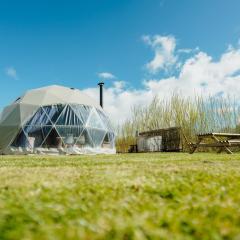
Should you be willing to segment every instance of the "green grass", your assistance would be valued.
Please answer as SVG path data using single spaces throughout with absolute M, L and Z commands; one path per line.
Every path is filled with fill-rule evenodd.
M 45 157 L 33 156 L 12 157 L 8 156 L 0 157 L 0 239 L 37 239 L 41 240 L 49 239 L 178 239 L 240 239 L 240 155 L 214 154 L 196 154 L 192 155 L 180 153 L 176 154 L 171 153 L 167 154 L 127 154 L 112 156 Z

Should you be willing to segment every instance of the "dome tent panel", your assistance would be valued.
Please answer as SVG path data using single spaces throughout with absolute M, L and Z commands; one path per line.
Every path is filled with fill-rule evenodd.
M 90 137 L 89 133 L 86 128 L 85 128 L 78 139 L 76 141 L 76 145 L 80 146 L 82 148 L 86 147 L 87 148 L 93 148 L 94 146 L 94 144 L 91 137 Z
M 20 130 L 22 128 L 19 126 L 1 126 L 0 124 L 0 148 L 1 152 L 5 152 L 3 151 L 9 146 L 16 136 Z
M 35 125 L 39 126 L 44 125 L 52 125 L 51 121 L 46 113 L 41 106 L 36 112 L 28 121 L 26 124 L 26 125 L 30 125 L 35 126 Z
M 92 107 L 84 105 L 72 104 L 70 104 L 70 106 L 78 117 L 82 122 L 85 125 L 88 119 L 92 109 Z
M 103 123 L 101 119 L 95 109 L 92 109 L 91 113 L 90 114 L 89 118 L 86 124 L 87 127 L 91 128 L 95 128 L 99 129 L 106 130 L 106 126 Z
M 103 144 L 102 142 L 103 146 L 105 146 L 109 148 L 115 147 L 114 146 L 115 141 L 114 136 L 114 134 L 110 132 L 107 132 L 105 135 L 104 139 L 103 140 Z
M 6 147 L 7 148 L 14 139 L 18 133 L 21 128 L 21 119 L 20 108 L 19 104 L 15 104 L 15 103 L 11 105 L 6 107 L 3 111 L 1 120 L 0 125 L 0 147 L 2 153 Z
M 39 106 L 37 105 L 29 104 L 25 104 L 19 103 L 20 111 L 21 126 L 32 117 L 39 108 Z
M 13 147 L 20 148 L 18 147 L 25 148 L 31 148 L 34 146 L 31 146 L 29 139 L 25 133 L 23 129 L 18 133 L 18 134 L 12 143 L 11 142 L 11 147 Z
M 45 112 L 53 124 L 55 124 L 62 112 L 65 107 L 64 105 L 60 104 L 56 105 L 44 106 L 42 107 Z
M 65 145 L 73 145 L 75 144 L 82 133 L 84 129 L 82 125 L 81 127 L 80 125 L 78 126 L 55 126 L 56 129 L 63 141 Z
M 14 107 L 8 106 L 6 111 L 5 109 L 3 113 L 4 115 L 2 117 L 1 126 L 21 126 L 21 119 L 20 108 L 19 104 L 14 104 Z
M 103 142 L 103 140 L 106 134 L 106 131 L 98 129 L 90 128 L 88 126 L 87 130 L 89 134 L 89 136 L 90 136 L 95 147 L 101 147 L 101 146 Z
M 66 105 L 59 117 L 56 123 L 56 125 L 61 125 L 66 126 L 64 125 L 70 126 L 79 125 L 83 125 L 82 121 L 77 117 L 79 116 L 77 116 L 69 105 Z
M 41 129 L 42 127 L 42 132 L 44 137 L 44 141 L 45 140 L 54 126 L 42 126 Z
M 5 108 L 1 114 L 0 123 L 1 124 L 8 123 L 7 122 L 6 118 L 7 119 L 9 119 L 9 115 L 11 115 L 13 111 L 17 108 L 19 108 L 18 104 L 12 104 L 14 105 L 10 105 Z M 6 125 L 8 124 L 4 124 Z M 14 125 L 16 125 L 15 123 Z
M 103 123 L 105 124 L 106 128 L 107 129 L 112 131 L 113 132 L 114 132 L 113 127 L 110 120 L 101 110 L 97 109 L 98 114 L 100 117 Z
M 64 102 L 63 99 L 60 97 L 56 97 L 54 93 L 48 93 L 45 97 L 43 101 L 41 103 L 42 106 L 51 105 L 56 105 L 60 103 L 65 104 L 65 100 Z M 69 97 L 69 95 L 66 96 Z
M 30 104 L 38 106 L 41 106 L 43 102 L 44 98 L 47 93 L 47 92 L 42 89 L 36 89 L 28 91 L 27 91 L 24 96 L 21 97 L 20 103 L 25 104 Z
M 73 90 L 70 88 L 58 86 L 56 86 L 52 85 L 54 86 L 50 86 L 42 89 L 47 92 L 46 98 L 45 96 L 44 100 L 43 98 L 42 105 L 53 105 L 59 103 L 66 104 L 72 102 L 70 101 L 69 101 L 73 93 Z
M 37 125 L 39 126 L 30 125 L 26 125 L 23 129 L 25 133 L 25 134 L 28 138 L 33 140 L 34 138 L 34 142 L 32 142 L 33 148 L 40 147 L 52 128 L 52 126 L 43 126 Z
M 49 127 L 45 126 L 45 130 L 47 134 L 48 131 L 48 133 L 43 141 L 43 143 L 41 145 L 42 148 L 58 148 L 62 147 L 62 141 L 61 137 L 54 126 Z

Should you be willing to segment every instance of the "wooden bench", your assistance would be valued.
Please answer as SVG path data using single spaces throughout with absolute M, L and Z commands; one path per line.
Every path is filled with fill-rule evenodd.
M 218 153 L 222 152 L 224 149 L 228 154 L 232 154 L 233 152 L 229 149 L 232 147 L 240 147 L 240 134 L 226 133 L 204 133 L 202 134 L 198 134 L 197 137 L 197 142 L 195 143 L 188 143 L 190 149 L 189 153 L 192 154 L 200 147 L 206 148 L 207 147 L 213 147 L 218 148 Z M 207 140 L 209 142 L 204 142 Z

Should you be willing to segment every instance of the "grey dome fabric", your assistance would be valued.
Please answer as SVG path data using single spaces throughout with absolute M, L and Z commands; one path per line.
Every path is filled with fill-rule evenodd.
M 12 153 L 16 154 L 21 153 L 25 154 L 30 153 L 47 153 L 52 151 L 57 154 L 60 153 L 64 154 L 67 153 L 77 154 L 86 153 L 115 153 L 115 136 L 113 128 L 109 119 L 101 107 L 92 99 L 78 90 L 59 86 L 50 86 L 29 91 L 10 105 L 4 109 L 0 116 L 0 149 L 1 153 Z

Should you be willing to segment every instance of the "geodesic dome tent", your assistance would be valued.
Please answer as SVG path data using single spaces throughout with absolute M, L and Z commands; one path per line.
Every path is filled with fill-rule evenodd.
M 95 153 L 115 153 L 115 136 L 113 128 L 109 119 L 99 104 L 88 96 L 76 89 L 59 86 L 50 86 L 47 87 L 31 90 L 26 93 L 4 109 L 0 116 L 0 153 L 5 154 L 72 154 Z

